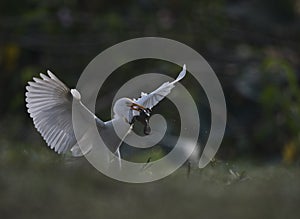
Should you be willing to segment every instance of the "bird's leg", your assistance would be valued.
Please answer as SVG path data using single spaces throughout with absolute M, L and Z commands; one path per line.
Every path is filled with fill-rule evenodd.
M 119 169 L 121 170 L 122 169 L 121 160 L 121 155 L 119 149 L 119 147 L 116 152 L 116 155 L 118 159 Z
M 110 162 L 111 164 L 115 162 L 115 159 L 117 159 L 119 171 L 120 170 L 122 169 L 121 160 L 121 155 L 119 149 L 117 149 L 114 153 L 115 156 L 113 156 L 110 158 Z

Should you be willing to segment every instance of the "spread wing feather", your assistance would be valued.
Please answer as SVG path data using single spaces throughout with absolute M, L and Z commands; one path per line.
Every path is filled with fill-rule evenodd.
M 141 97 L 134 101 L 137 103 L 147 108 L 151 109 L 156 105 L 165 97 L 170 93 L 172 89 L 175 85 L 174 84 L 179 81 L 185 76 L 186 72 L 186 66 L 184 65 L 182 70 L 178 76 L 174 81 L 170 82 L 166 82 L 164 83 L 159 87 L 155 90 L 149 94 L 143 92 L 141 93 Z
M 40 73 L 40 78 L 33 78 L 33 82 L 28 82 L 28 86 L 26 86 L 27 93 L 25 93 L 28 111 L 32 119 L 35 126 L 51 149 L 58 153 L 64 153 L 76 145 L 77 141 L 74 132 L 72 122 L 72 102 L 73 98 L 69 88 L 52 73 L 49 70 L 47 75 Z M 97 118 L 97 123 L 104 123 L 80 104 L 78 104 L 79 109 L 85 117 L 93 118 L 93 119 Z

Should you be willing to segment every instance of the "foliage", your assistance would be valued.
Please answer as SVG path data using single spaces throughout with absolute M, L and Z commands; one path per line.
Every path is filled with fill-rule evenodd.
M 220 155 L 235 158 L 240 155 L 263 159 L 274 160 L 283 156 L 285 160 L 296 160 L 299 146 L 299 66 L 299 47 L 300 31 L 298 27 L 299 21 L 299 1 L 294 0 L 286 1 L 246 1 L 242 0 L 234 1 L 217 0 L 213 1 L 143 1 L 77 1 L 73 0 L 63 1 L 42 1 L 32 0 L 18 1 L 12 0 L 0 2 L 0 100 L 0 122 L 1 126 L 13 120 L 8 126 L 17 125 L 27 136 L 32 136 L 32 124 L 25 111 L 24 92 L 27 81 L 50 68 L 70 86 L 74 86 L 81 72 L 93 57 L 110 46 L 127 39 L 145 36 L 158 36 L 171 38 L 191 46 L 204 56 L 216 72 L 224 89 L 228 110 L 228 124 L 224 141 Z M 165 72 L 173 72 L 174 66 L 155 63 L 139 63 L 123 67 L 125 73 L 120 79 L 124 79 L 133 72 L 164 69 Z M 102 92 L 109 98 L 102 102 L 99 112 L 105 112 L 110 107 L 111 95 L 107 89 Z M 8 133 L 0 137 L 11 140 L 19 133 Z M 203 98 L 199 97 L 199 108 L 207 106 Z M 199 93 L 197 85 L 190 87 L 190 93 Z M 209 123 L 205 112 L 204 123 Z M 113 88 L 117 90 L 117 82 Z M 110 116 L 103 113 L 105 118 Z M 28 137 L 28 142 L 33 141 Z

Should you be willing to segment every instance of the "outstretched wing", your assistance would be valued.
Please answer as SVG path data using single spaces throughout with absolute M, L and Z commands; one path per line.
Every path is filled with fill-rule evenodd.
M 145 107 L 151 109 L 156 105 L 165 97 L 170 93 L 172 89 L 175 85 L 174 84 L 182 79 L 186 74 L 186 65 L 184 65 L 182 70 L 176 79 L 172 82 L 166 82 L 164 83 L 158 88 L 149 94 L 141 92 L 141 97 L 134 101 L 136 102 L 136 103 Z
M 33 78 L 34 82 L 28 82 L 29 86 L 25 86 L 27 91 L 25 95 L 27 104 L 28 112 L 33 120 L 33 123 L 44 139 L 49 147 L 59 154 L 66 152 L 78 143 L 77 142 L 74 132 L 72 122 L 72 103 L 73 97 L 69 88 L 52 73 L 48 70 L 48 75 L 40 74 L 40 78 Z M 97 118 L 87 109 L 82 104 L 78 104 L 80 111 L 85 117 L 89 117 L 97 120 L 98 123 L 104 123 Z

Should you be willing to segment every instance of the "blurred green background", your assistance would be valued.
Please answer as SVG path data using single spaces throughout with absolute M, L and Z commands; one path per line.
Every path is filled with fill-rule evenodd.
M 140 0 L 136 1 L 67 0 L 63 1 L 51 0 L 42 1 L 34 0 L 8 0 L 0 2 L 0 208 L 0 218 L 181 218 L 185 217 L 196 218 L 299 218 L 300 184 L 299 166 L 300 150 L 300 90 L 299 86 L 300 30 L 300 0 L 227 0 L 181 1 L 177 0 L 159 1 Z M 223 87 L 228 111 L 228 121 L 224 139 L 215 161 L 203 170 L 193 167 L 189 171 L 185 166 L 167 178 L 156 182 L 143 185 L 132 185 L 114 181 L 100 174 L 83 159 L 73 159 L 68 156 L 58 156 L 48 148 L 35 129 L 26 111 L 24 94 L 26 83 L 39 73 L 50 69 L 69 86 L 74 87 L 84 68 L 100 52 L 121 41 L 143 36 L 157 36 L 173 39 L 192 47 L 204 57 L 215 71 Z M 113 76 L 121 81 L 136 74 L 147 72 L 164 71 L 174 78 L 180 69 L 169 63 L 150 60 L 131 63 L 119 69 L 123 74 Z M 120 84 L 116 83 L 105 86 L 101 92 L 97 112 L 102 119 L 109 119 L 111 101 Z M 196 83 L 188 89 L 195 95 L 199 92 L 198 106 L 203 112 L 204 129 L 209 126 L 207 102 Z M 183 85 L 194 83 L 189 77 Z M 159 109 L 163 112 L 167 110 L 166 106 Z M 205 129 L 202 136 L 205 142 Z

